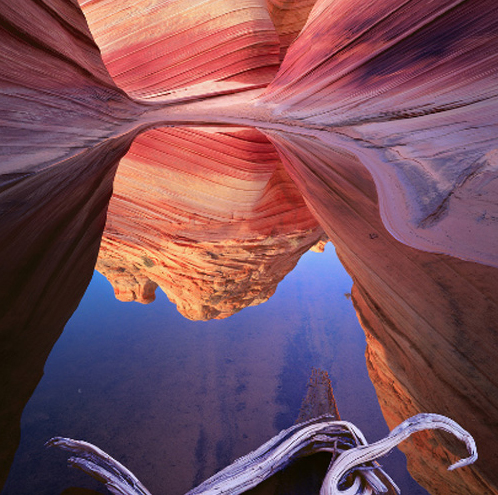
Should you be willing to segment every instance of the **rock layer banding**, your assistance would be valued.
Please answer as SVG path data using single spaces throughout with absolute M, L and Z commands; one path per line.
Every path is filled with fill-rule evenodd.
M 159 285 L 184 316 L 196 320 L 227 317 L 245 307 L 266 301 L 274 292 L 278 283 L 296 264 L 300 256 L 322 237 L 323 233 L 282 166 L 273 147 L 263 135 L 254 129 L 160 128 L 139 136 L 119 166 L 96 268 L 112 282 L 117 299 L 128 301 L 151 302 L 154 298 L 154 290 Z

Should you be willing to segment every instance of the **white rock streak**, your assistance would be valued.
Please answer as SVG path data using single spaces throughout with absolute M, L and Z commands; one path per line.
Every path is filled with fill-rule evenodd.
M 444 416 L 433 414 L 419 414 L 405 421 L 392 431 L 387 437 L 369 445 L 360 430 L 349 422 L 331 420 L 330 416 L 319 417 L 284 430 L 254 451 L 242 457 L 189 492 L 185 495 L 218 495 L 223 493 L 237 495 L 254 487 L 298 458 L 327 450 L 333 454 L 329 469 L 322 486 L 321 495 L 365 495 L 387 493 L 386 481 L 399 493 L 399 489 L 374 460 L 385 455 L 413 433 L 427 429 L 440 429 L 452 434 L 465 443 L 470 456 L 451 465 L 449 470 L 472 464 L 477 458 L 476 445 L 471 435 L 452 420 Z M 64 438 L 56 437 L 47 442 L 47 446 L 56 446 L 75 455 L 69 458 L 69 465 L 80 469 L 103 482 L 111 493 L 118 495 L 150 495 L 150 493 L 130 471 L 117 461 L 90 443 Z

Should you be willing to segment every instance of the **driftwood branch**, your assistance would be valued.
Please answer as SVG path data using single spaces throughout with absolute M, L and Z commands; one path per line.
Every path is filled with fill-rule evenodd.
M 57 447 L 63 450 L 70 452 L 76 456 L 68 458 L 68 465 L 79 469 L 90 475 L 106 485 L 106 486 L 111 493 L 117 495 L 152 495 L 134 475 L 127 468 L 93 444 L 82 441 L 59 437 L 54 437 L 48 441 L 45 445 L 49 447 Z
M 384 439 L 369 445 L 360 430 L 349 422 L 333 420 L 332 416 L 322 416 L 284 430 L 254 451 L 242 457 L 189 492 L 185 495 L 220 495 L 224 493 L 236 495 L 249 490 L 299 458 L 313 453 L 326 451 L 332 453 L 332 459 L 321 489 L 321 495 L 361 495 L 380 494 L 389 491 L 385 483 L 390 484 L 399 492 L 393 481 L 381 469 L 375 461 L 415 432 L 427 429 L 441 429 L 454 435 L 466 444 L 470 456 L 455 463 L 448 469 L 453 469 L 473 463 L 477 458 L 477 450 L 472 436 L 448 417 L 432 414 L 420 414 L 403 422 Z M 69 460 L 69 465 L 80 469 L 105 483 L 110 492 L 116 495 L 151 495 L 148 491 L 128 469 L 101 450 L 89 443 L 65 438 L 56 437 L 47 442 L 47 446 L 55 446 L 74 454 Z
M 451 470 L 474 463 L 477 459 L 477 451 L 475 442 L 472 436 L 458 424 L 445 416 L 433 414 L 419 414 L 405 421 L 391 431 L 387 437 L 369 445 L 365 443 L 341 454 L 331 466 L 323 482 L 320 495 L 347 495 L 361 493 L 381 493 L 386 490 L 380 490 L 367 482 L 363 492 L 352 488 L 344 491 L 339 489 L 341 482 L 346 474 L 359 466 L 364 465 L 387 454 L 400 443 L 416 432 L 429 429 L 440 429 L 452 434 L 465 443 L 470 456 L 455 463 L 447 469 Z

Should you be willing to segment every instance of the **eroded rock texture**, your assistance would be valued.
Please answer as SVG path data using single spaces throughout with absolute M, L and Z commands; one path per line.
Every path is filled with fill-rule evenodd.
M 113 285 L 117 299 L 126 301 L 152 302 L 156 286 L 160 286 L 184 316 L 196 320 L 227 317 L 245 307 L 266 301 L 274 292 L 278 283 L 295 265 L 301 255 L 320 239 L 323 233 L 285 172 L 272 145 L 256 130 L 240 128 L 236 129 L 163 128 L 147 132 L 136 139 L 126 157 L 121 161 L 115 183 L 97 268 Z
M 310 12 L 316 0 L 266 0 L 268 10 L 276 31 L 278 33 L 280 45 L 280 61 L 284 58 L 287 50 L 290 45 L 297 37 L 299 33 L 304 26 L 308 18 Z
M 192 1 L 166 2 L 158 1 L 136 5 L 97 1 L 81 2 L 108 69 L 119 86 L 137 98 L 165 99 L 171 103 L 265 87 L 271 80 L 262 97 L 252 102 L 248 94 L 242 101 L 246 104 L 233 109 L 233 100 L 219 100 L 219 104 L 168 110 L 156 115 L 157 121 L 240 124 L 309 135 L 323 130 L 321 139 L 333 148 L 353 153 L 372 172 L 378 191 L 382 218 L 389 231 L 402 242 L 424 250 L 445 253 L 497 266 L 497 193 L 496 189 L 498 91 L 497 87 L 498 22 L 493 0 L 401 2 L 397 0 L 365 3 L 356 0 L 316 1 L 305 24 L 304 19 L 312 3 L 249 0 L 245 3 Z M 279 55 L 294 38 L 276 77 L 272 79 L 279 62 Z

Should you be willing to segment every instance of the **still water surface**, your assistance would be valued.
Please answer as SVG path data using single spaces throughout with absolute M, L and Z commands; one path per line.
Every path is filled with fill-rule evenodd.
M 181 495 L 238 457 L 258 447 L 281 429 L 291 426 L 297 417 L 313 366 L 328 371 L 341 417 L 358 425 L 371 442 L 388 432 L 365 366 L 365 338 L 348 295 L 352 284 L 329 242 L 323 254 L 308 252 L 279 286 L 274 296 L 264 304 L 246 309 L 225 320 L 194 322 L 182 317 L 159 289 L 153 304 L 123 303 L 115 300 L 111 285 L 97 271 L 84 297 L 47 360 L 44 376 L 24 411 L 21 442 L 2 495 L 93 493 L 70 488 L 81 487 L 101 493 L 107 493 L 97 482 L 78 471 L 67 469 L 65 453 L 44 448 L 44 442 L 53 436 L 66 436 L 89 441 L 97 445 L 131 469 L 153 494 Z M 406 471 L 404 455 L 396 451 L 384 460 L 383 465 L 405 493 L 416 495 L 428 493 L 414 482 Z

